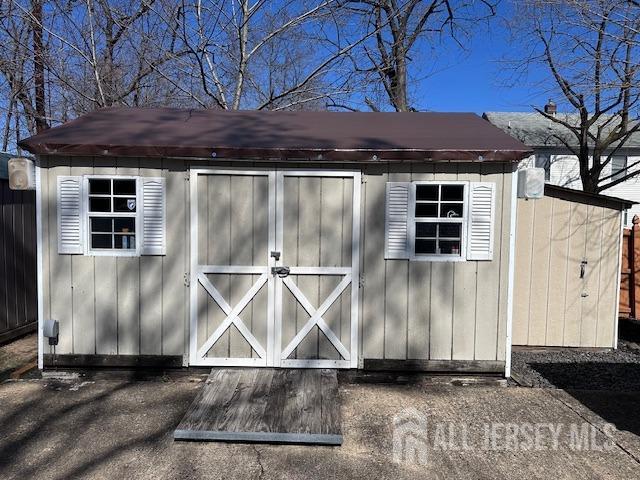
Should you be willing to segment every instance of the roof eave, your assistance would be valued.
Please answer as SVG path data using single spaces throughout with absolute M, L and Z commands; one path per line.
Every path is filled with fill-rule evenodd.
M 456 161 L 465 162 L 517 162 L 534 153 L 529 149 L 496 150 L 480 149 L 451 149 L 433 150 L 411 149 L 341 149 L 319 148 L 315 149 L 303 148 L 297 149 L 252 148 L 222 147 L 218 148 L 191 146 L 154 146 L 65 144 L 35 143 L 27 139 L 18 142 L 20 147 L 34 154 L 47 155 L 126 157 L 143 157 L 154 158 L 171 157 L 233 159 L 245 159 L 267 158 L 272 159 L 307 158 L 318 161 L 423 161 L 446 162 Z

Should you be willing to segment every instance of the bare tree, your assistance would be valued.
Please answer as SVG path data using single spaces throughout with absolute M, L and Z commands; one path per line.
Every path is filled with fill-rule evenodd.
M 7 148 L 10 131 L 14 130 L 17 137 L 43 130 L 50 125 L 98 108 L 120 105 L 168 105 L 181 104 L 185 98 L 176 92 L 175 81 L 157 68 L 186 53 L 177 50 L 167 23 L 176 20 L 157 17 L 152 8 L 157 0 L 142 0 L 136 3 L 120 0 L 29 0 L 29 4 L 19 0 L 10 0 L 0 4 L 0 90 L 7 100 L 0 103 L 5 110 L 3 145 Z M 15 128 L 10 125 L 11 119 L 17 122 Z M 183 104 L 193 105 L 190 99 Z
M 354 13 L 364 19 L 366 31 L 375 32 L 370 42 L 363 44 L 362 55 L 354 59 L 355 69 L 362 73 L 375 75 L 379 84 L 383 87 L 387 102 L 397 111 L 408 111 L 413 110 L 409 96 L 409 87 L 411 80 L 415 80 L 416 72 L 410 73 L 410 65 L 417 57 L 422 61 L 428 61 L 419 53 L 430 51 L 430 46 L 441 45 L 446 41 L 452 41 L 458 47 L 463 48 L 473 27 L 480 21 L 495 16 L 498 0 L 354 0 L 350 2 Z M 378 110 L 380 105 L 367 95 L 365 101 L 371 109 Z
M 353 85 L 349 82 L 354 73 L 345 61 L 346 54 L 363 41 L 366 35 L 357 34 L 345 42 L 340 32 L 344 25 L 339 12 L 342 7 L 340 0 L 288 0 L 281 2 L 239 0 L 235 2 L 221 1 L 183 0 L 177 11 L 178 21 L 173 29 L 180 46 L 189 53 L 177 63 L 180 73 L 180 83 L 186 91 L 190 91 L 197 103 L 224 109 L 254 108 L 263 109 L 323 108 L 330 100 L 353 93 Z M 169 1 L 165 6 L 162 15 L 169 18 L 175 8 Z
M 543 65 L 554 83 L 553 91 L 561 95 L 564 105 L 577 113 L 570 115 L 554 114 L 535 108 L 541 115 L 565 128 L 569 135 L 557 135 L 557 139 L 579 159 L 580 176 L 584 190 L 597 193 L 623 182 L 640 173 L 637 164 L 628 165 L 624 170 L 609 173 L 605 169 L 631 136 L 640 131 L 638 112 L 640 97 L 639 58 L 640 4 L 633 0 L 529 0 L 522 4 L 516 14 L 518 27 L 516 32 L 519 43 L 527 38 L 530 49 L 529 55 L 517 64 L 524 72 L 537 65 Z

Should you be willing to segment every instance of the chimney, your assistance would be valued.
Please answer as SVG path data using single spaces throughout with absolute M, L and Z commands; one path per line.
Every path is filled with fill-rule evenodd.
M 547 114 L 556 116 L 555 115 L 557 112 L 557 107 L 556 103 L 549 99 L 548 103 L 544 106 L 544 110 Z

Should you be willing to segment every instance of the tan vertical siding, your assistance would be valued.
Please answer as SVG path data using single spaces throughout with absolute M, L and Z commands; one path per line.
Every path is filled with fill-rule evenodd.
M 565 313 L 565 325 L 563 339 L 563 345 L 568 346 L 580 346 L 580 335 L 582 311 L 583 302 L 581 296 L 584 284 L 584 280 L 579 277 L 579 265 L 585 254 L 586 243 L 587 205 L 573 203 L 571 206 L 570 229 L 569 234 L 569 254 L 568 267 L 566 272 L 567 292 L 564 303 Z
M 73 353 L 73 297 L 71 264 L 72 260 L 71 255 L 58 255 L 57 234 L 57 175 L 70 175 L 70 163 L 68 159 L 62 159 L 47 170 L 52 174 L 47 177 L 48 189 L 49 234 L 48 245 L 50 252 L 49 260 L 50 292 L 50 317 L 59 321 L 59 342 L 55 349 L 59 353 Z
M 140 353 L 140 304 L 140 257 L 116 257 L 117 283 L 116 296 L 118 300 L 117 305 L 118 327 L 118 353 L 123 354 L 135 355 Z M 136 158 L 117 159 L 116 174 L 121 175 L 138 175 L 139 169 L 139 163 Z M 159 301 L 155 297 L 153 301 Z
M 615 318 L 618 312 L 618 293 L 617 289 L 619 272 L 618 268 L 621 254 L 620 249 L 620 217 L 621 213 L 614 210 L 604 210 L 602 224 L 602 252 L 608 253 L 602 256 L 600 267 L 599 284 L 598 313 L 595 345 L 615 345 L 617 335 Z
M 361 337 L 362 358 L 468 360 L 504 360 L 506 320 L 511 179 L 511 167 L 501 165 L 477 167 L 472 164 L 446 164 L 414 165 L 408 178 L 406 167 L 393 166 L 386 172 L 380 167 L 368 167 L 364 169 L 363 265 L 361 271 L 363 277 Z M 491 181 L 496 183 L 496 211 L 494 259 L 488 262 L 428 262 L 384 259 L 384 206 L 386 181 L 439 180 Z
M 515 272 L 514 285 L 514 304 L 512 340 L 514 345 L 524 345 L 528 344 L 529 320 L 529 311 L 531 288 L 531 279 L 529 275 L 523 275 L 518 272 L 529 272 L 531 268 L 534 230 L 534 211 L 535 203 L 531 201 L 518 201 L 517 208 L 516 243 Z
M 95 267 L 94 258 L 82 255 L 67 256 L 71 259 L 72 271 L 72 294 L 73 352 L 80 354 L 96 354 L 95 308 L 95 302 L 86 300 L 95 298 Z M 83 166 L 71 166 L 71 175 L 82 175 L 93 174 L 93 162 L 90 157 L 82 160 Z
M 408 346 L 407 357 L 411 359 L 429 359 L 430 332 L 431 300 L 432 262 L 409 262 L 409 275 L 408 322 Z M 428 181 L 434 179 L 434 166 L 429 164 L 423 165 L 412 165 L 411 181 Z
M 514 305 L 514 345 L 589 347 L 613 347 L 617 296 L 615 289 L 619 257 L 620 221 L 621 212 L 607 208 L 570 201 L 559 198 L 545 197 L 534 201 L 518 200 L 518 217 Z M 581 262 L 584 258 L 587 262 L 584 278 L 580 276 Z
M 163 168 L 158 168 L 158 161 L 142 161 L 141 168 L 137 159 L 118 160 L 116 164 L 113 159 L 74 157 L 72 168 L 70 158 L 50 157 L 41 159 L 43 233 L 44 303 L 44 316 L 60 321 L 60 340 L 54 351 L 59 354 L 155 354 L 182 355 L 185 351 L 185 320 L 188 307 L 184 274 L 188 271 L 186 243 L 188 239 L 188 201 L 184 162 L 176 160 L 163 162 Z M 58 175 L 83 175 L 87 174 L 165 176 L 167 181 L 167 256 L 120 257 L 69 255 L 58 255 L 57 250 L 57 229 L 56 184 Z M 54 352 L 53 348 L 45 346 L 45 353 Z
M 504 360 L 511 186 L 510 167 L 501 165 L 433 164 L 425 165 L 365 166 L 362 193 L 361 279 L 361 283 L 360 358 L 415 359 Z M 178 355 L 187 353 L 189 298 L 183 277 L 189 270 L 189 189 L 184 162 L 177 160 L 124 160 L 116 162 L 98 158 L 81 162 L 74 160 L 74 165 L 97 174 L 131 174 L 165 176 L 167 191 L 167 256 L 134 258 L 88 257 L 71 264 L 77 256 L 57 254 L 55 195 L 56 175 L 71 173 L 68 160 L 56 158 L 52 168 L 43 170 L 43 198 L 48 242 L 43 253 L 49 278 L 45 281 L 45 311 L 61 321 L 61 341 L 56 353 L 95 352 L 99 354 L 155 354 Z M 478 180 L 496 182 L 496 211 L 494 260 L 487 262 L 414 262 L 384 259 L 384 209 L 386 182 L 392 180 Z M 289 179 L 285 188 L 285 255 L 295 256 L 298 265 L 347 265 L 350 260 L 351 218 L 334 218 L 330 211 L 350 207 L 352 185 L 342 179 L 342 189 L 336 187 L 337 179 Z M 246 233 L 239 224 L 229 230 L 213 228 L 225 220 L 220 217 L 208 219 L 208 227 L 199 229 L 201 245 L 200 261 L 218 264 L 229 263 L 231 253 L 250 264 L 256 246 L 244 241 Z M 201 216 L 226 215 L 230 221 L 234 208 L 236 217 L 259 211 L 255 198 L 232 199 L 230 177 L 223 184 L 204 184 L 200 194 Z M 328 312 L 325 319 L 348 347 L 350 302 L 344 299 Z M 333 288 L 332 282 L 311 278 L 296 280 L 315 306 Z M 301 357 L 318 352 L 332 359 L 332 348 L 319 336 L 309 337 L 293 356 Z M 210 301 L 197 306 L 206 313 L 201 328 L 209 335 L 218 321 L 219 307 Z M 297 309 L 295 301 L 284 302 L 284 317 L 300 328 L 309 317 Z M 248 285 L 220 286 L 221 294 L 233 304 Z M 222 350 L 248 354 L 246 343 L 227 338 Z M 83 298 L 71 288 L 77 278 L 83 282 L 93 276 L 95 280 L 83 289 Z M 283 329 L 283 344 L 293 336 L 285 322 Z M 95 340 L 78 337 L 86 331 L 93 332 Z M 211 209 L 210 205 L 223 203 L 230 209 Z
M 546 317 L 550 266 L 549 262 L 550 254 L 550 244 L 549 239 L 552 234 L 551 228 L 554 202 L 530 202 L 534 204 L 534 215 L 532 237 L 532 244 L 531 263 L 532 267 L 530 281 L 528 339 L 530 343 L 541 345 L 545 344 L 546 328 Z
M 453 264 L 454 272 L 452 331 L 452 350 L 451 359 L 456 360 L 463 360 L 474 359 L 475 355 L 477 292 L 477 281 L 478 269 L 481 263 L 491 264 L 495 262 L 458 262 Z M 481 181 L 480 164 L 472 164 L 458 169 L 457 180 L 473 182 Z M 488 325 L 483 325 L 484 330 Z M 495 355 L 495 346 L 493 356 Z
M 361 268 L 361 274 L 364 280 L 362 288 L 362 316 L 360 337 L 362 345 L 361 352 L 361 358 L 384 358 L 385 310 L 385 271 L 384 250 L 385 240 L 384 236 L 385 226 L 384 210 L 385 206 L 385 196 L 387 176 L 386 166 L 367 167 L 364 177 L 364 213 L 361 245 L 364 252 L 364 256 Z
M 178 355 L 187 353 L 188 335 L 188 289 L 185 284 L 185 276 L 190 269 L 189 251 L 188 247 L 190 239 L 189 208 L 189 190 L 184 163 L 180 160 L 162 160 L 162 173 L 165 178 L 167 197 L 166 205 L 167 221 L 166 239 L 167 245 L 167 255 L 162 257 L 162 273 L 163 283 L 161 331 L 162 329 L 162 355 Z
M 570 202 L 555 199 L 553 203 L 553 216 L 551 230 L 550 254 L 549 263 L 552 269 L 548 278 L 548 295 L 546 317 L 546 327 L 545 342 L 550 345 L 563 345 L 565 314 L 564 306 L 567 290 L 567 278 L 569 254 L 569 240 L 571 206 Z

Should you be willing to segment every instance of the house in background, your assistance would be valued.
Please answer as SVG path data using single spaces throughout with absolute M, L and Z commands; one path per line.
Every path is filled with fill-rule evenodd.
M 533 149 L 535 153 L 522 161 L 520 167 L 535 167 L 545 168 L 548 183 L 568 188 L 581 190 L 581 183 L 578 158 L 571 153 L 560 139 L 571 145 L 576 142 L 574 135 L 561 125 L 536 112 L 487 112 L 482 116 L 491 123 Z M 603 178 L 622 172 L 629 166 L 640 170 L 640 132 L 630 137 L 623 147 L 618 150 L 602 173 Z M 600 193 L 609 196 L 616 197 L 634 202 L 640 202 L 640 175 L 612 187 Z M 624 226 L 630 227 L 634 215 L 640 215 L 640 204 L 635 204 L 625 213 Z M 555 114 L 569 120 L 575 117 L 577 122 L 577 114 Z M 547 105 L 545 109 L 552 109 L 554 105 Z

